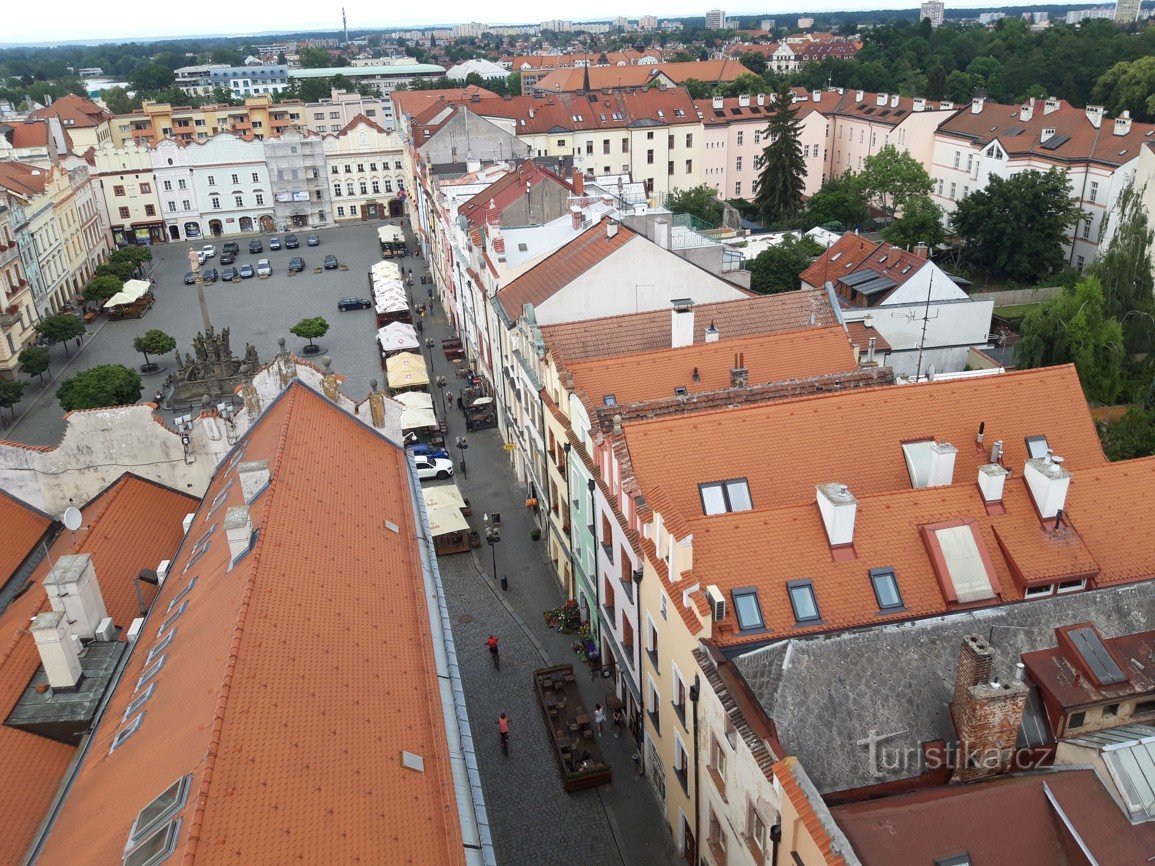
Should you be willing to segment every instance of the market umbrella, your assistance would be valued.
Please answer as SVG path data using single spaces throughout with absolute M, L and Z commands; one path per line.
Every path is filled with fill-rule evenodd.
M 402 430 L 416 429 L 434 427 L 438 427 L 438 421 L 431 409 L 417 408 L 407 408 L 402 411 L 400 426 Z
M 405 392 L 395 396 L 393 399 L 410 409 L 432 409 L 433 405 L 431 395 L 425 392 Z
M 113 296 L 105 303 L 104 307 L 109 308 L 132 303 L 142 297 L 150 291 L 150 285 L 147 281 L 139 280 L 129 280 L 122 287 L 121 291 Z
M 394 352 L 409 349 L 419 349 L 420 345 L 415 329 L 412 325 L 399 322 L 392 322 L 378 330 L 377 339 L 383 352 Z
M 429 378 L 424 359 L 421 355 L 409 352 L 401 352 L 391 357 L 386 360 L 386 369 L 389 387 L 395 389 L 417 387 L 429 384 Z

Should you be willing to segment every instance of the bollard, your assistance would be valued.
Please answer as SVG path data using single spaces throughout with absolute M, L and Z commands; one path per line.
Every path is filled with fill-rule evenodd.
M 502 574 L 500 581 L 500 586 L 503 591 L 508 590 L 508 578 L 506 574 Z

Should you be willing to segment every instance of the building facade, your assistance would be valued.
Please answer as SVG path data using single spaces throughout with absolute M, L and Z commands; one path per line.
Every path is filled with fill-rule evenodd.
M 331 224 L 333 211 L 326 168 L 323 136 L 299 129 L 293 129 L 263 142 L 272 188 L 276 224 L 280 229 L 318 227 Z
M 103 147 L 91 150 L 86 155 L 93 181 L 99 191 L 98 203 L 105 223 L 111 231 L 113 243 L 119 247 L 127 244 L 160 243 L 168 240 L 162 208 L 156 185 L 152 155 L 147 147 L 130 142 L 118 149 L 109 142 Z
M 0 189 L 0 378 L 13 379 L 18 377 L 19 352 L 34 339 L 33 327 L 37 318 L 31 286 L 25 272 L 17 239 L 17 227 L 23 223 L 24 217 L 18 198 Z
M 338 223 L 362 220 L 396 218 L 403 215 L 408 194 L 405 187 L 404 150 L 400 137 L 364 117 L 357 117 L 339 132 L 325 137 L 323 143 L 326 172 L 333 207 L 332 219 Z

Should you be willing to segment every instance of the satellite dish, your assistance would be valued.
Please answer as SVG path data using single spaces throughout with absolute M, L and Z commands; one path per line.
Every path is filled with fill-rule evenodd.
M 62 517 L 62 521 L 65 527 L 70 530 L 76 530 L 80 528 L 82 524 L 82 516 L 81 512 L 78 508 L 70 506 L 65 511 Z

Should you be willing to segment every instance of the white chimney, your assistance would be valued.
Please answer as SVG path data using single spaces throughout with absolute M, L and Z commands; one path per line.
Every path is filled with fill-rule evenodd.
M 812 91 L 812 100 L 816 103 L 820 102 L 821 98 L 821 91 L 816 89 L 816 90 Z
M 934 441 L 930 448 L 930 454 L 929 467 L 926 487 L 932 487 L 949 486 L 953 481 L 953 473 L 957 452 L 957 448 L 948 442 L 939 443 Z
M 39 613 L 31 622 L 30 630 L 34 638 L 50 686 L 55 689 L 70 689 L 75 687 L 81 678 L 82 672 L 77 645 L 63 613 L 58 611 Z
M 1058 511 L 1063 508 L 1070 483 L 1071 475 L 1061 464 L 1062 458 L 1039 457 L 1030 459 L 1025 464 L 1024 477 L 1039 514 L 1044 519 L 1055 517 Z
M 1093 127 L 1097 129 L 1100 128 L 1105 112 L 1104 106 L 1088 105 L 1086 108 L 1086 116 Z
M 765 104 L 766 95 L 763 93 L 759 93 L 757 96 L 757 105 L 764 106 Z
M 884 93 L 877 93 L 876 96 L 876 105 L 881 107 L 882 106 L 886 106 L 888 99 L 888 94 Z
M 993 503 L 1002 501 L 1005 482 L 1009 470 L 995 463 L 979 465 L 978 474 L 978 484 L 982 496 L 985 503 Z
M 53 611 L 63 613 L 72 632 L 86 640 L 95 639 L 99 623 L 108 616 L 99 584 L 96 578 L 90 554 L 61 556 L 44 580 L 43 585 Z
M 749 107 L 750 103 L 750 94 L 739 94 L 738 101 L 739 107 Z
M 694 341 L 694 319 L 693 302 L 689 299 L 676 299 L 672 301 L 672 315 L 671 348 L 677 348 L 692 345 Z
M 724 106 L 724 98 L 720 96 L 714 96 L 712 100 L 712 108 L 716 110 L 721 110 Z
M 251 502 L 258 492 L 268 484 L 270 480 L 269 464 L 267 460 L 242 462 L 238 466 L 236 472 L 240 480 L 243 497 L 246 503 Z
M 892 94 L 890 100 L 890 107 L 893 108 L 898 107 L 900 100 L 900 94 Z
M 195 518 L 195 513 L 187 513 L 182 521 L 183 534 L 187 534 Z
M 247 505 L 230 506 L 225 514 L 224 527 L 229 546 L 231 559 L 235 561 L 248 550 L 252 539 L 253 527 Z
M 926 102 L 925 98 L 917 98 L 913 100 L 912 110 L 915 112 L 923 112 L 926 108 Z
M 857 500 L 850 492 L 846 485 L 839 483 L 824 483 L 816 486 L 816 494 L 817 502 L 829 543 L 833 548 L 853 544 L 857 504 Z
M 704 330 L 704 343 L 715 343 L 719 341 L 720 337 L 720 332 L 712 321 L 711 324 Z
M 1033 104 L 1025 103 L 1020 107 L 1019 118 L 1020 122 L 1027 122 L 1031 120 L 1033 116 Z
M 953 102 L 944 100 L 939 102 L 940 110 L 953 110 L 954 106 Z
M 618 223 L 614 220 L 607 220 L 606 229 L 606 233 L 607 239 L 612 239 L 617 235 L 619 227 Z
M 656 219 L 654 223 L 654 239 L 656 244 L 664 249 L 670 249 L 670 224 L 667 220 L 661 219 Z
M 972 99 L 971 110 L 973 114 L 980 114 L 984 108 L 985 97 L 977 96 Z
M 1055 135 L 1056 135 L 1056 128 L 1048 128 L 1046 127 L 1042 129 L 1040 137 L 1040 142 L 1044 142 Z
M 1131 130 L 1132 121 L 1128 110 L 1124 110 L 1120 116 L 1114 120 L 1114 125 L 1113 134 L 1117 136 L 1126 136 Z
M 1048 98 L 1044 103 L 1044 116 L 1048 115 L 1058 110 L 1060 106 L 1059 100 L 1054 98 Z
M 864 98 L 865 94 L 863 90 L 857 90 L 855 96 L 855 102 L 862 102 Z

